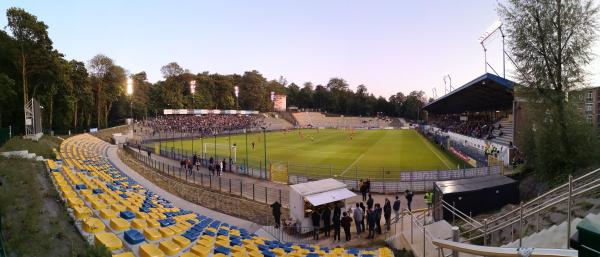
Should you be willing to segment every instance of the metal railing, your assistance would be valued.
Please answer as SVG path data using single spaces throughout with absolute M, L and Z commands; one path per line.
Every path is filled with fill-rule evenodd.
M 503 257 L 520 257 L 524 256 L 535 257 L 578 257 L 578 251 L 574 250 L 533 248 L 513 248 L 497 247 L 481 246 L 456 242 L 448 240 L 438 239 L 432 239 L 432 244 L 439 249 L 438 254 L 439 257 L 444 257 L 443 249 L 446 249 L 461 253 L 470 254 L 476 256 Z
M 522 244 L 522 238 L 527 235 L 540 231 L 540 216 L 542 212 L 550 210 L 564 203 L 567 207 L 566 215 L 567 229 L 565 239 L 568 245 L 571 232 L 570 229 L 571 217 L 573 210 L 574 202 L 579 199 L 577 197 L 586 195 L 600 189 L 600 169 L 597 169 L 574 179 L 570 175 L 568 182 L 553 189 L 525 203 L 522 203 L 516 208 L 507 212 L 503 212 L 496 216 L 488 217 L 482 221 L 478 221 L 461 212 L 453 206 L 445 202 L 442 203 L 444 209 L 450 211 L 453 215 L 453 220 L 456 216 L 462 221 L 463 229 L 460 233 L 463 242 L 473 242 L 476 240 L 482 240 L 484 245 L 498 245 L 515 241 L 515 229 L 520 247 Z M 528 224 L 528 218 L 535 218 L 535 230 L 526 230 L 525 228 Z M 503 238 L 500 234 L 508 228 L 510 229 L 510 237 Z
M 258 202 L 269 204 L 277 201 L 286 207 L 288 206 L 289 192 L 281 189 L 268 187 L 246 182 L 241 179 L 226 178 L 211 174 L 208 170 L 195 168 L 190 171 L 181 166 L 175 166 L 155 159 L 126 146 L 126 151 L 132 154 L 135 158 L 143 163 L 147 166 L 165 175 L 168 175 L 185 181 L 191 184 L 208 188 L 219 192 L 241 197 Z

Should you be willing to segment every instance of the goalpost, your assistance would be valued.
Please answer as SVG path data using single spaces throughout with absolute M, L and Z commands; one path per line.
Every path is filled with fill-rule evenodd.
M 211 155 L 217 152 L 217 155 L 225 156 L 229 156 L 229 151 L 231 150 L 231 157 L 233 161 L 233 162 L 237 162 L 237 147 L 233 145 L 231 145 L 231 149 L 230 149 L 228 144 L 221 144 L 219 143 L 215 145 L 214 143 L 204 143 L 203 145 L 202 156 Z

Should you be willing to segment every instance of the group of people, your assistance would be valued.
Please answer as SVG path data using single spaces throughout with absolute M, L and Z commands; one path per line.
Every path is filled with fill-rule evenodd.
M 377 234 L 382 234 L 383 230 L 389 231 L 394 220 L 399 220 L 401 212 L 401 203 L 400 196 L 396 195 L 393 203 L 386 197 L 383 204 L 377 203 L 369 192 L 365 201 L 358 202 L 353 206 L 343 209 L 341 201 L 312 208 L 310 216 L 313 228 L 312 235 L 314 240 L 319 240 L 320 234 L 326 237 L 330 236 L 333 229 L 333 241 L 341 241 L 341 230 L 343 229 L 346 241 L 350 241 L 352 237 L 351 232 L 352 225 L 354 224 L 357 236 L 360 237 L 360 234 L 367 233 L 366 239 L 374 239 Z M 275 227 L 279 229 L 281 220 L 281 204 L 277 202 L 271 205 L 273 210 L 273 215 L 275 219 Z M 411 206 L 414 195 L 412 191 L 405 190 L 406 207 L 411 211 Z M 392 220 L 392 214 L 394 215 Z
M 180 160 L 180 167 L 186 170 L 187 174 L 190 175 L 192 174 L 194 167 L 196 167 L 196 170 L 199 171 L 202 164 L 203 159 L 196 154 L 195 154 L 190 158 L 184 158 Z M 223 172 L 227 171 L 227 170 L 231 171 L 231 166 L 227 166 L 228 164 L 225 158 L 222 161 L 216 160 L 212 157 L 208 161 L 208 169 L 214 177 L 215 175 L 222 176 Z M 231 159 L 230 162 L 231 165 Z
M 431 122 L 433 124 L 444 131 L 449 131 L 477 138 L 490 139 L 494 138 L 494 131 L 498 130 L 498 135 L 501 136 L 503 135 L 502 128 L 502 124 L 494 125 L 497 120 L 487 116 L 470 116 L 468 120 L 464 121 L 457 117 L 445 117 L 445 119 L 436 120 Z
M 257 128 L 263 125 L 264 121 L 263 117 L 256 115 L 240 115 L 218 114 L 207 114 L 203 115 L 169 115 L 141 121 L 137 125 L 150 131 L 154 135 L 161 133 L 169 133 L 178 132 L 189 133 L 191 132 L 203 135 L 211 135 L 220 133 L 224 131 L 233 130 Z

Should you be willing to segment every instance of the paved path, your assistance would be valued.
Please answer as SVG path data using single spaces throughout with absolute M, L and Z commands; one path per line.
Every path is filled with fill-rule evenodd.
M 235 217 L 212 210 L 193 203 L 174 195 L 167 191 L 157 186 L 122 162 L 117 153 L 117 146 L 111 145 L 107 151 L 107 156 L 111 163 L 140 184 L 149 190 L 170 201 L 175 206 L 182 209 L 193 211 L 214 219 L 244 228 L 251 232 L 254 232 L 262 227 L 262 226 L 252 222 Z

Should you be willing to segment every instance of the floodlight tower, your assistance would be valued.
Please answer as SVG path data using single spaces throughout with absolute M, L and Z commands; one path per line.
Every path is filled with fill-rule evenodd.
M 503 71 L 503 76 L 505 79 L 505 59 L 506 55 L 505 46 L 505 36 L 502 30 L 502 25 L 504 24 L 500 21 L 496 21 L 479 37 L 478 41 L 481 45 L 484 51 L 484 60 L 485 70 L 486 74 L 487 72 L 488 65 L 495 73 L 495 71 L 491 65 L 487 62 L 487 53 L 486 42 L 497 32 L 499 32 L 502 38 L 502 53 L 503 57 L 502 61 Z
M 236 99 L 236 110 L 239 110 L 239 88 L 238 86 L 234 86 L 234 92 Z
M 448 92 L 451 92 L 453 90 L 451 77 L 449 73 L 446 73 L 446 75 L 444 75 L 443 79 L 445 87 L 445 90 L 448 85 Z M 448 83 L 447 85 L 447 81 L 448 79 Z
M 196 80 L 191 80 L 190 83 L 190 90 L 192 98 L 192 109 L 196 108 L 195 107 L 195 94 L 196 84 Z
M 127 81 L 126 92 L 129 98 L 130 102 L 130 116 L 133 122 L 132 104 L 133 86 L 133 80 L 130 78 L 128 78 Z

